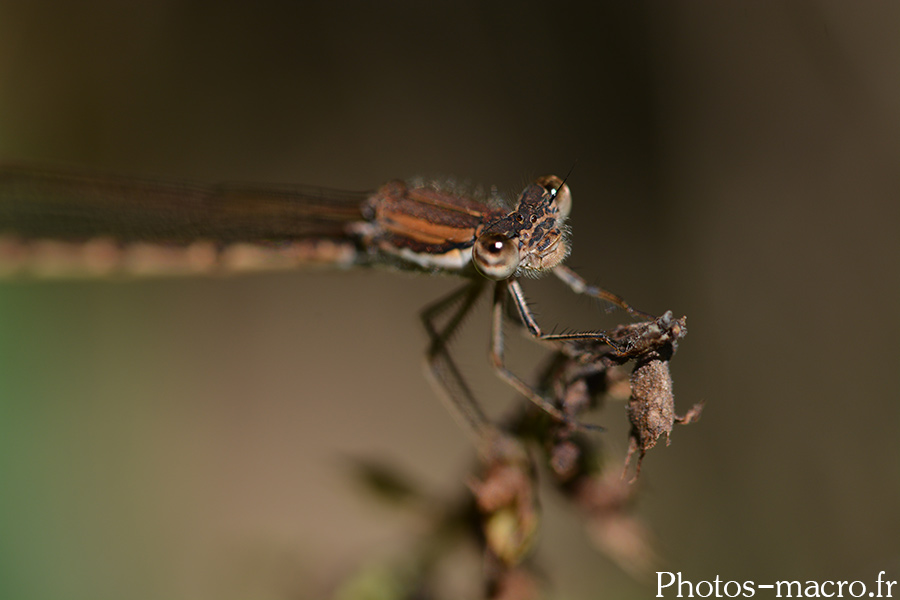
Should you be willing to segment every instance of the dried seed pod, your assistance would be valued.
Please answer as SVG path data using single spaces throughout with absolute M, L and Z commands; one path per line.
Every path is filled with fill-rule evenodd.
M 646 451 L 655 446 L 661 435 L 666 434 L 667 446 L 670 442 L 669 438 L 675 422 L 685 424 L 695 421 L 699 418 L 703 405 L 697 403 L 682 418 L 675 414 L 673 387 L 668 361 L 654 353 L 648 357 L 639 361 L 631 376 L 631 386 L 632 394 L 627 407 L 627 412 L 632 426 L 628 453 L 625 462 L 625 473 L 634 453 L 639 452 L 634 480 L 639 476 L 642 462 Z

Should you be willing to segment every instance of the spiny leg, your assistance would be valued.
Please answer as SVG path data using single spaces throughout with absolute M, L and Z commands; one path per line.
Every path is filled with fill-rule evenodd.
M 493 367 L 500 377 L 520 393 L 543 410 L 560 421 L 569 423 L 571 419 L 567 416 L 556 406 L 545 398 L 536 390 L 510 370 L 505 364 L 503 327 L 505 308 L 505 301 L 507 290 L 511 288 L 515 280 L 498 281 L 495 287 L 492 311 L 492 333 L 490 354 Z M 539 338 L 540 332 L 529 311 L 523 314 L 520 307 L 519 312 L 532 335 Z
M 512 298 L 521 320 L 533 338 L 539 341 L 550 341 L 587 340 L 600 341 L 610 346 L 615 352 L 620 352 L 620 348 L 616 341 L 606 333 L 601 331 L 574 332 L 561 334 L 545 334 L 536 321 L 526 301 L 520 285 L 517 280 L 512 279 L 505 282 Z
M 570 289 L 579 294 L 584 294 L 591 297 L 606 301 L 624 310 L 634 316 L 646 319 L 655 319 L 656 317 L 650 314 L 632 307 L 619 296 L 601 288 L 588 284 L 585 279 L 564 265 L 558 265 L 553 269 L 553 273 L 567 285 Z
M 448 351 L 448 343 L 483 291 L 485 282 L 481 280 L 474 280 L 424 308 L 419 315 L 431 341 L 426 356 L 429 374 L 433 377 L 434 386 L 441 394 L 452 413 L 462 422 L 478 444 L 483 439 L 485 432 L 493 429 L 472 392 Z M 442 329 L 438 329 L 435 320 L 449 309 L 456 303 L 460 303 Z

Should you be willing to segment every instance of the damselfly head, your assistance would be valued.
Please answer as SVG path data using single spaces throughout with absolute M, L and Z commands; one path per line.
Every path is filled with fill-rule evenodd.
M 563 180 L 555 176 L 544 176 L 525 188 L 519 197 L 516 209 L 504 217 L 488 225 L 479 236 L 473 247 L 473 261 L 479 272 L 491 279 L 500 280 L 516 275 L 537 275 L 554 267 L 563 261 L 569 252 L 564 222 L 570 211 L 572 202 L 570 190 Z

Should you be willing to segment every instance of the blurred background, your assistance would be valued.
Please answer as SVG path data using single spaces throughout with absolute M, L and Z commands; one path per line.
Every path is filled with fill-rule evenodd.
M 679 411 L 705 400 L 703 420 L 673 432 L 673 445 L 652 450 L 645 461 L 637 512 L 653 530 L 667 569 L 691 579 L 873 581 L 880 569 L 900 579 L 900 380 L 898 366 L 900 243 L 900 6 L 892 2 L 447 3 L 102 1 L 0 3 L 0 158 L 76 166 L 151 177 L 219 181 L 295 182 L 347 189 L 370 189 L 393 177 L 452 176 L 515 193 L 534 176 L 572 171 L 574 252 L 567 264 L 645 310 L 688 315 L 689 333 L 672 365 Z M 457 283 L 381 272 L 318 272 L 222 278 L 0 283 L 0 596 L 7 598 L 326 598 L 360 567 L 401 557 L 423 524 L 362 494 L 347 465 L 354 456 L 384 461 L 436 496 L 461 494 L 475 454 L 468 440 L 430 388 L 421 368 L 426 340 L 416 313 Z M 631 578 L 591 545 L 581 520 L 551 488 L 543 491 L 545 515 L 536 557 L 555 598 L 646 598 L 655 593 L 654 580 Z M 459 361 L 492 415 L 519 401 L 489 373 L 486 302 L 453 345 Z M 527 281 L 526 290 L 547 327 L 606 327 L 620 318 L 548 281 Z M 598 414 L 604 447 L 616 461 L 628 446 L 624 408 L 613 404 Z M 520 371 L 528 374 L 543 353 L 524 341 L 510 350 Z

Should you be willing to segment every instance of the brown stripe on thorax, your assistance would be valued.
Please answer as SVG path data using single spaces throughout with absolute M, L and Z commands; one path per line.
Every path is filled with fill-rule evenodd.
M 441 252 L 472 245 L 485 221 L 495 218 L 495 211 L 476 200 L 444 191 L 423 187 L 410 187 L 399 181 L 392 181 L 381 187 L 369 200 L 369 208 L 372 212 L 371 220 L 386 233 L 392 244 L 420 251 L 426 248 L 431 252 Z

